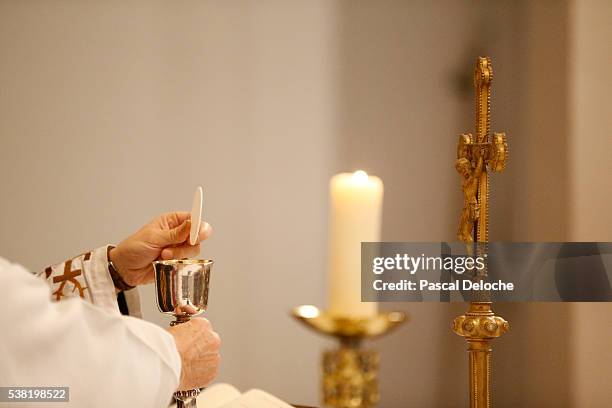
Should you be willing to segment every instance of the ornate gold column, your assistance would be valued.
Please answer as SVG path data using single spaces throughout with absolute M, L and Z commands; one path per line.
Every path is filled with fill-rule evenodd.
M 499 337 L 509 329 L 509 323 L 493 313 L 490 302 L 472 302 L 468 311 L 465 315 L 455 318 L 453 325 L 453 331 L 457 334 L 466 338 L 468 344 L 470 379 L 470 407 L 490 407 L 491 369 L 491 357 L 492 349 L 490 343 L 492 339 Z
M 464 134 L 460 135 L 455 166 L 462 177 L 462 188 L 464 196 L 464 203 L 458 230 L 458 238 L 468 246 L 468 253 L 473 254 L 475 249 L 478 256 L 486 256 L 489 228 L 489 199 L 490 191 L 488 171 L 500 172 L 504 170 L 508 157 L 508 149 L 505 133 L 495 133 L 489 136 L 490 122 L 490 99 L 493 74 L 491 59 L 487 57 L 478 57 L 474 72 L 476 124 L 476 135 Z M 489 408 L 491 404 L 491 358 L 492 354 L 491 341 L 509 330 L 509 323 L 492 312 L 491 296 L 488 291 L 472 292 L 473 297 L 467 313 L 456 318 L 453 323 L 453 331 L 467 340 L 469 357 L 470 408 Z M 486 268 L 472 279 L 476 281 L 488 279 Z

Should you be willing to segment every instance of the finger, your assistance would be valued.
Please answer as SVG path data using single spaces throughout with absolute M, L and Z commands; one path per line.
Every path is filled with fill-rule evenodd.
M 177 227 L 165 230 L 163 229 L 159 230 L 159 234 L 160 240 L 159 245 L 164 247 L 181 244 L 185 242 L 189 235 L 190 227 L 190 221 L 186 220 Z
M 160 219 L 164 221 L 168 228 L 174 228 L 180 225 L 185 221 L 190 220 L 190 216 L 191 216 L 190 212 L 182 211 L 177 211 L 173 212 L 168 212 L 161 215 Z
M 201 224 L 198 238 L 198 242 L 200 242 L 207 239 L 212 235 L 213 231 L 213 229 L 211 225 L 206 222 L 203 221 Z
M 221 339 L 218 333 L 214 331 L 212 331 L 212 344 L 214 348 L 218 351 L 220 349 L 221 345 Z
M 188 212 L 176 211 L 178 212 L 171 212 L 162 214 L 161 219 L 165 220 L 165 225 L 169 228 L 174 228 L 180 225 L 184 222 L 191 219 L 191 214 Z M 204 221 L 202 221 L 200 227 L 198 242 L 208 239 L 212 235 L 213 229 L 211 225 Z
M 165 260 L 170 259 L 179 259 L 196 257 L 200 252 L 201 249 L 200 244 L 192 245 L 184 245 L 176 247 L 166 248 L 162 250 L 161 254 L 161 258 Z
M 193 322 L 192 324 L 196 325 L 200 325 L 203 329 L 210 329 L 212 326 L 209 320 L 203 317 L 194 317 L 196 318 L 192 318 L 191 322 Z

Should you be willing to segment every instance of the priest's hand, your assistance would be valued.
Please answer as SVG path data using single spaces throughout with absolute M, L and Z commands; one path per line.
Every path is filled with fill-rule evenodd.
M 177 349 L 181 357 L 181 361 L 182 365 L 180 383 L 178 389 L 185 390 L 204 387 L 210 383 L 218 373 L 220 358 L 219 350 L 220 346 L 220 339 L 217 333 L 213 331 L 211 324 L 207 319 L 201 318 L 193 318 L 191 321 L 171 327 L 168 330 L 174 337 Z
M 208 238 L 212 232 L 212 227 L 207 223 L 203 222 L 200 228 L 198 243 L 193 246 L 189 244 L 189 237 L 191 224 L 189 212 L 172 212 L 160 215 L 144 226 L 138 231 L 120 243 L 109 252 L 109 258 L 127 285 L 135 286 L 152 282 L 154 277 L 152 262 L 159 259 L 179 259 L 197 256 L 200 251 L 200 242 Z

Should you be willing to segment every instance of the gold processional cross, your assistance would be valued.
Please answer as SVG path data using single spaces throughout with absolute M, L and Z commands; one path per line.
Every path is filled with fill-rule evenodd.
M 478 256 L 486 256 L 489 220 L 489 195 L 490 191 L 488 171 L 499 172 L 504 170 L 508 157 L 508 149 L 505 132 L 490 134 L 490 101 L 493 72 L 490 57 L 478 57 L 474 73 L 476 123 L 475 136 L 471 134 L 462 134 L 459 139 L 455 167 L 461 176 L 464 201 L 458 231 L 458 239 L 468 245 L 468 251 L 471 255 L 475 244 Z M 491 340 L 500 336 L 509 329 L 509 324 L 502 318 L 494 314 L 491 307 L 491 297 L 488 291 L 473 292 L 469 310 L 465 315 L 457 317 L 453 323 L 453 331 L 468 341 L 470 389 L 470 408 L 490 408 L 491 368 Z M 476 280 L 487 280 L 486 268 L 475 276 Z

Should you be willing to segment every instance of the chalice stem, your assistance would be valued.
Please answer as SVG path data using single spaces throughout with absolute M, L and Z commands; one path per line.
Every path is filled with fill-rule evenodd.
M 187 315 L 177 315 L 174 317 L 177 319 L 171 322 L 170 321 L 170 326 L 174 326 L 180 324 L 188 322 L 191 320 L 191 316 Z

